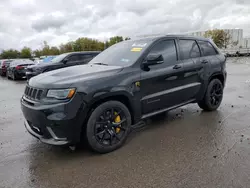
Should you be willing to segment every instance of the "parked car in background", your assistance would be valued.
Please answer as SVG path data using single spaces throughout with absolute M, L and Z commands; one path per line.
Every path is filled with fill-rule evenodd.
M 125 142 L 132 127 L 144 119 L 191 103 L 198 103 L 199 107 L 207 111 L 216 110 L 221 104 L 227 75 L 226 68 L 226 59 L 214 43 L 208 39 L 189 36 L 169 35 L 169 36 L 146 38 L 124 41 L 113 45 L 101 53 L 86 65 L 67 68 L 42 74 L 29 80 L 21 100 L 21 106 L 25 119 L 25 125 L 28 132 L 45 143 L 57 145 L 73 145 L 84 139 L 94 151 L 102 153 L 110 152 L 122 146 Z
M 26 75 L 27 79 L 30 79 L 32 77 L 40 74 L 46 72 L 62 68 L 76 65 L 80 65 L 88 63 L 91 60 L 97 55 L 101 52 L 98 51 L 87 51 L 83 52 L 75 52 L 65 53 L 58 56 L 54 58 L 49 62 L 51 63 L 39 63 L 35 65 L 31 66 L 30 65 L 27 69 Z
M 2 76 L 6 76 L 7 68 L 8 68 L 10 63 L 12 60 L 10 59 L 2 59 L 4 60 L 0 60 L 0 75 Z
M 34 62 L 28 59 L 17 59 L 10 62 L 9 68 L 8 66 L 6 75 L 8 78 L 12 78 L 14 80 L 20 79 L 26 77 L 26 70 L 27 66 L 35 64 L 34 63 Z

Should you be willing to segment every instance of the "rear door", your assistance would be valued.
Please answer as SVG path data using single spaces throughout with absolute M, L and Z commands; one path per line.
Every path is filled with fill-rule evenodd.
M 199 76 L 198 71 L 199 71 L 196 65 L 198 63 L 201 61 L 201 55 L 200 50 L 196 41 L 192 39 L 179 39 L 178 42 L 181 54 L 181 58 L 183 63 L 184 71 L 184 76 L 183 83 L 184 89 L 186 94 L 182 97 L 183 102 L 198 98 L 197 97 L 197 95 L 201 89 L 202 81 Z
M 203 96 L 203 94 L 206 89 L 208 82 L 208 80 L 210 76 L 212 73 L 211 71 L 213 67 L 213 65 L 218 65 L 219 61 L 219 59 L 215 56 L 219 55 L 217 51 L 209 41 L 207 41 L 197 40 L 198 44 L 201 51 L 201 56 L 200 61 L 196 61 L 196 65 L 198 70 L 198 75 L 201 81 L 202 79 L 204 83 L 200 92 L 201 95 L 199 96 Z

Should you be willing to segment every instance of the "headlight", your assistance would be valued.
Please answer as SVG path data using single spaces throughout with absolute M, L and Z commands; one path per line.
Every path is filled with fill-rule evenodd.
M 49 98 L 64 99 L 68 99 L 72 98 L 75 93 L 76 90 L 73 88 L 71 89 L 52 89 L 48 91 L 47 96 Z

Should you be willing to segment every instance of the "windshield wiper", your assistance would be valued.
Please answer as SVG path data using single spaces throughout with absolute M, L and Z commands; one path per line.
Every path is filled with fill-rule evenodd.
M 100 65 L 104 65 L 108 66 L 108 64 L 102 63 L 94 63 L 92 64 Z

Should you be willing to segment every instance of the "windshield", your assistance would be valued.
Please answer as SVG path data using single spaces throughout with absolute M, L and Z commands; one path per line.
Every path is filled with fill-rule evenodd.
M 132 41 L 130 40 L 118 43 L 112 46 L 105 50 L 94 58 L 89 64 L 103 64 L 107 65 L 120 66 L 124 67 L 129 66 L 135 63 L 136 61 L 141 55 L 145 50 L 152 42 L 151 40 L 143 39 L 144 40 L 140 40 Z
M 38 64 L 51 62 L 56 56 L 51 56 L 44 58 L 44 59 L 39 61 Z
M 56 57 L 49 62 L 56 63 L 57 63 L 63 60 L 68 54 L 69 53 L 66 53 L 62 54 Z

